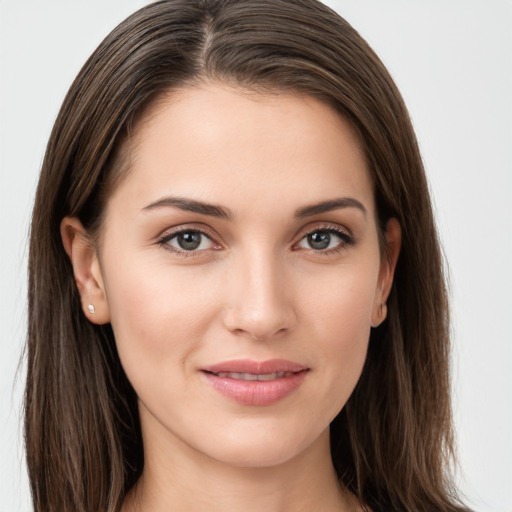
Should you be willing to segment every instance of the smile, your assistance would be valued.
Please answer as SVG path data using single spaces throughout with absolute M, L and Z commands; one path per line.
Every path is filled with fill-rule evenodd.
M 212 387 L 223 396 L 242 405 L 255 406 L 265 406 L 275 404 L 295 392 L 301 385 L 310 369 L 303 365 L 285 360 L 271 360 L 260 362 L 249 360 L 235 360 L 221 363 L 201 369 L 201 372 Z
M 232 372 L 221 372 L 214 374 L 218 377 L 222 377 L 229 378 L 237 380 L 252 381 L 269 381 L 286 377 L 293 376 L 294 372 L 283 372 L 275 372 L 263 374 L 240 373 Z

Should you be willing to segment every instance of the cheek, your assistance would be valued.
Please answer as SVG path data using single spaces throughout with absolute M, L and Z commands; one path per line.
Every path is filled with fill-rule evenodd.
M 191 273 L 190 269 L 175 267 L 159 263 L 149 264 L 141 259 L 116 261 L 116 265 L 106 270 L 108 277 L 106 284 L 112 325 L 120 358 L 130 379 L 132 373 L 152 372 L 161 365 L 169 365 L 169 359 L 186 361 L 190 353 L 199 348 L 201 338 L 215 314 L 216 303 L 214 286 L 204 286 L 204 279 L 199 272 Z
M 339 269 L 339 271 L 329 273 L 316 279 L 315 283 L 307 283 L 301 293 L 306 299 L 304 303 L 304 310 L 306 315 L 318 319 L 317 326 L 335 332 L 344 334 L 349 332 L 353 334 L 360 330 L 364 333 L 369 332 L 372 311 L 376 294 L 378 274 L 377 265 L 351 265 Z
M 332 397 L 336 397 L 336 401 L 331 403 L 331 416 L 336 415 L 348 399 L 360 376 L 366 357 L 371 325 L 371 316 L 374 300 L 377 278 L 377 272 L 367 268 L 363 271 L 345 268 L 339 274 L 339 278 L 317 282 L 316 293 L 311 293 L 305 308 L 311 330 L 309 336 L 316 348 L 316 355 L 325 374 L 324 381 L 327 389 L 332 390 Z

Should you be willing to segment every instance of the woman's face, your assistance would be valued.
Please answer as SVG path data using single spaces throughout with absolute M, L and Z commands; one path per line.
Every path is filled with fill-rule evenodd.
M 328 424 L 342 409 L 358 381 L 365 359 L 371 325 L 379 324 L 392 277 L 393 263 L 380 256 L 372 184 L 360 144 L 351 126 L 327 106 L 309 97 L 287 94 L 263 95 L 212 83 L 172 92 L 138 123 L 128 148 L 130 170 L 109 198 L 97 252 L 92 259 L 90 278 L 77 277 L 85 306 L 93 301 L 97 312 L 89 318 L 95 322 L 111 321 L 122 365 L 137 394 L 146 451 L 183 453 L 241 466 L 267 466 L 282 463 L 309 452 L 328 449 Z M 393 224 L 386 234 L 392 253 L 398 251 L 399 230 Z

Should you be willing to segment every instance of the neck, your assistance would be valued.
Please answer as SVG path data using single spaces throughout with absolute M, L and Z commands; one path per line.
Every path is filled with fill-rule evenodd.
M 326 512 L 345 512 L 358 510 L 355 499 L 340 489 L 331 460 L 329 444 L 329 434 L 327 430 L 312 446 L 293 459 L 270 467 L 239 467 L 226 464 L 199 453 L 189 446 L 177 446 L 174 439 L 170 444 L 173 450 L 162 449 L 161 445 L 154 449 L 150 443 L 145 443 L 145 464 L 142 476 L 126 498 L 122 512 L 158 512 L 172 510 L 188 511 L 205 510 L 212 512 L 237 512 L 242 509 L 247 512 L 265 511 L 272 512 L 292 512 L 319 510 Z

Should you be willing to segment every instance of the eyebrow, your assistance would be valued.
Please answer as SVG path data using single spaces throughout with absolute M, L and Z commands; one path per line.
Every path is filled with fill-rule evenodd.
M 358 208 L 367 218 L 367 210 L 363 204 L 355 198 L 347 197 L 337 198 L 330 200 L 324 201 L 303 207 L 299 208 L 295 213 L 295 217 L 302 218 L 324 213 L 337 209 L 346 208 Z
M 168 196 L 169 197 L 164 197 L 146 206 L 141 210 L 148 211 L 158 208 L 165 207 L 175 207 L 185 211 L 226 219 L 231 219 L 232 215 L 228 210 L 219 206 L 195 200 Z
M 196 200 L 177 197 L 168 196 L 160 199 L 144 207 L 142 211 L 149 211 L 157 208 L 168 207 L 175 207 L 185 211 L 196 213 L 229 220 L 233 218 L 232 214 L 229 210 L 217 205 L 211 204 Z M 363 204 L 355 198 L 343 197 L 320 202 L 302 207 L 296 210 L 295 215 L 296 218 L 303 218 L 328 212 L 336 209 L 349 208 L 357 208 L 367 217 L 367 210 Z

